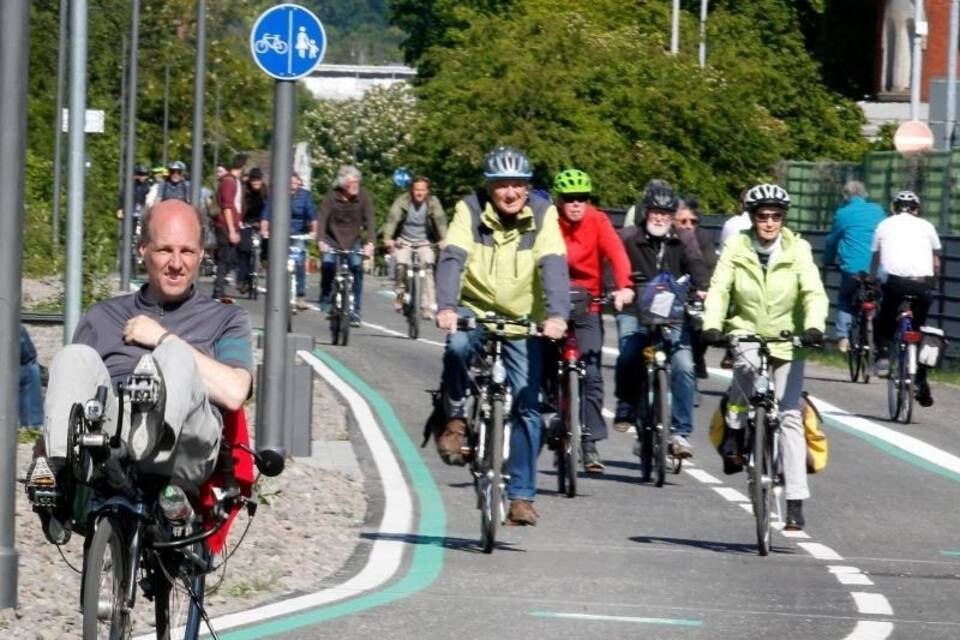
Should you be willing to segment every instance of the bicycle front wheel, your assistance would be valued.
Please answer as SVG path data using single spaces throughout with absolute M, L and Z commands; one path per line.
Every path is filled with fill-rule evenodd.
M 772 444 L 768 436 L 768 421 L 765 408 L 759 406 L 755 412 L 752 446 L 752 465 L 750 478 L 751 488 L 751 498 L 756 521 L 756 527 L 758 554 L 762 556 L 768 555 L 770 550 L 770 517 L 773 494 L 772 488 L 773 476 Z
M 406 307 L 408 327 L 408 336 L 412 339 L 416 340 L 419 335 L 419 298 L 420 294 L 419 277 L 415 271 L 411 279 L 409 291 L 409 302 Z
M 565 374 L 564 391 L 566 395 L 566 407 L 564 417 L 564 428 L 565 436 L 563 444 L 564 470 L 566 476 L 565 489 L 565 495 L 571 498 L 575 497 L 577 492 L 577 477 L 580 461 L 582 434 L 580 392 L 580 378 L 576 371 L 567 371 Z
M 201 611 L 205 589 L 205 574 L 191 575 L 189 571 L 183 572 L 179 571 L 177 559 L 173 554 L 160 554 L 156 559 L 157 564 L 152 575 L 157 640 L 171 640 L 171 638 L 183 638 L 183 640 L 195 640 L 199 637 L 202 618 Z M 203 543 L 198 543 L 192 550 L 201 558 L 207 558 Z
M 126 549 L 122 525 L 111 516 L 101 516 L 96 522 L 94 534 L 84 554 L 84 565 L 82 587 L 83 639 L 88 640 L 106 638 L 113 640 L 124 640 L 129 637 L 131 630 L 130 614 L 125 602 L 127 589 L 126 562 Z
M 658 369 L 656 375 L 656 385 L 655 389 L 656 395 L 654 402 L 655 414 L 655 430 L 654 428 L 656 469 L 655 476 L 655 486 L 662 487 L 664 483 L 667 470 L 668 449 L 672 426 L 669 399 L 669 383 L 666 369 Z
M 352 311 L 350 301 L 349 288 L 350 284 L 345 284 L 340 293 L 340 344 L 345 347 L 348 343 L 351 324 L 351 315 Z
M 481 545 L 484 553 L 492 553 L 495 545 L 497 528 L 503 517 L 503 501 L 502 492 L 503 472 L 504 401 L 496 398 L 492 404 L 490 421 L 486 428 L 483 467 L 483 478 L 481 514 Z

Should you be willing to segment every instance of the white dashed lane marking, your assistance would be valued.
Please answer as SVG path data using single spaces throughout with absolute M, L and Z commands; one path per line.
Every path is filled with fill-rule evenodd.
M 722 484 L 720 480 L 708 472 L 698 469 L 687 469 L 686 473 L 704 484 Z
M 852 633 L 845 637 L 844 640 L 884 640 L 892 634 L 894 627 L 893 623 L 889 622 L 873 621 L 858 621 Z
M 858 611 L 863 614 L 874 615 L 884 615 L 889 616 L 893 614 L 893 610 L 885 596 L 879 593 L 859 592 L 851 592 L 851 596 L 854 598 Z
M 712 487 L 715 492 L 728 501 L 733 502 L 744 502 L 749 503 L 750 499 L 740 491 L 729 487 Z
M 823 544 L 814 542 L 802 542 L 796 544 L 817 559 L 831 561 L 842 561 L 843 559 L 838 553 L 829 547 Z
M 862 573 L 860 569 L 852 566 L 836 565 L 830 565 L 827 568 L 837 579 L 841 584 L 849 585 L 872 586 L 874 583 L 870 578 Z

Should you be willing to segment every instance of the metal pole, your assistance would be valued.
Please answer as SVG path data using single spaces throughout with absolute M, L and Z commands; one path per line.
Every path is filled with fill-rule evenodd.
M 700 30 L 699 35 L 700 39 L 699 48 L 699 66 L 704 69 L 706 62 L 706 25 L 708 14 L 708 8 L 709 0 L 701 0 L 700 23 Z
M 679 33 L 680 11 L 680 0 L 673 0 L 672 13 L 671 44 L 670 53 L 676 55 L 679 50 Z
M 87 0 L 71 0 L 71 44 L 69 114 L 67 209 L 67 231 L 65 285 L 64 344 L 70 342 L 81 315 L 82 295 L 85 182 L 85 147 L 84 128 L 87 82 L 87 28 L 88 6 Z
M 121 79 L 119 129 L 118 177 L 117 184 L 119 190 L 124 183 L 125 154 L 126 146 L 126 125 L 127 93 L 128 59 L 128 44 L 127 33 L 122 34 L 122 59 Z M 122 236 L 120 240 L 122 243 Z
M 953 189 L 953 153 L 956 116 L 957 50 L 960 36 L 960 0 L 952 0 L 951 4 L 949 29 L 947 75 L 947 112 L 944 133 L 944 147 L 947 152 L 947 161 L 946 165 L 939 226 L 942 233 L 948 233 L 951 196 Z
M 165 168 L 168 163 L 169 122 L 169 96 L 170 74 L 170 66 L 168 62 L 165 66 L 163 121 L 163 133 L 162 156 L 162 164 Z
M 121 292 L 129 292 L 132 266 L 131 259 L 132 248 L 133 218 L 135 204 L 133 191 L 135 158 L 136 158 L 137 90 L 139 24 L 140 0 L 131 0 L 131 21 L 130 52 L 128 66 L 128 87 L 126 149 L 126 167 L 124 179 L 124 215 L 122 227 L 121 282 Z
M 923 19 L 923 4 L 922 0 L 915 0 L 914 26 L 911 87 L 911 120 L 919 120 L 919 110 L 921 90 L 922 52 L 922 38 L 926 33 L 926 23 Z
M 213 167 L 219 166 L 219 149 L 221 133 L 221 122 L 220 118 L 221 110 L 221 100 L 219 76 L 215 76 L 215 115 L 213 137 L 214 148 L 213 149 Z
M 194 116 L 192 142 L 192 165 L 190 169 L 191 184 L 192 188 L 191 201 L 196 209 L 200 209 L 201 201 L 201 191 L 204 174 L 203 169 L 203 126 L 205 71 L 205 38 L 206 0 L 199 0 L 197 12 L 197 30 L 195 72 L 194 93 Z
M 29 51 L 29 12 L 27 0 L 4 0 L 0 5 L 0 22 L 3 26 L 3 36 L 0 40 L 0 150 L 0 225 L 4 231 L 0 236 L 0 344 L 0 462 L 0 610 L 17 606 L 18 554 L 15 544 L 15 509 L 19 371 L 19 339 L 24 199 L 25 163 L 28 83 L 24 52 Z
M 64 86 L 66 59 L 68 12 L 68 0 L 60 0 L 59 13 L 59 38 L 57 72 L 56 107 L 54 127 L 55 131 L 54 153 L 52 232 L 52 247 L 58 247 L 60 239 L 60 213 L 62 194 L 62 138 Z
M 256 424 L 256 442 L 259 449 L 283 450 L 285 364 L 287 316 L 289 312 L 287 276 L 285 261 L 275 256 L 287 256 L 290 230 L 290 190 L 278 185 L 290 185 L 292 169 L 291 157 L 295 85 L 294 81 L 275 81 L 273 140 L 272 145 L 270 207 L 272 214 L 270 229 L 269 249 L 271 258 L 268 269 L 268 285 L 265 324 L 264 361 L 263 372 L 265 382 L 263 386 L 264 420 Z

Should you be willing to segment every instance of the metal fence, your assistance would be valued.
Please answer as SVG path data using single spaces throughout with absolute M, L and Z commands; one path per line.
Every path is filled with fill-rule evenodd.
M 791 196 L 791 226 L 800 231 L 826 229 L 830 227 L 836 208 L 843 202 L 842 187 L 847 180 L 856 179 L 864 182 L 872 200 L 885 208 L 897 191 L 909 188 L 919 194 L 923 202 L 924 217 L 934 223 L 940 230 L 955 234 L 960 233 L 960 191 L 957 187 L 957 173 L 960 168 L 960 150 L 956 150 L 951 160 L 945 151 L 933 151 L 908 159 L 896 152 L 869 152 L 860 163 L 826 161 L 811 162 L 795 161 L 783 161 L 775 167 L 777 182 L 786 188 Z

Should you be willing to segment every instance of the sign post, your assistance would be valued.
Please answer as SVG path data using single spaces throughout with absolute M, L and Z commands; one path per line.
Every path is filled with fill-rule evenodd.
M 274 118 L 271 166 L 270 208 L 271 212 L 269 247 L 271 259 L 268 267 L 265 321 L 264 360 L 262 373 L 264 377 L 261 420 L 256 424 L 256 442 L 258 450 L 272 450 L 284 453 L 283 437 L 285 401 L 284 387 L 294 381 L 285 381 L 286 331 L 289 308 L 286 263 L 283 257 L 288 255 L 290 228 L 290 189 L 292 162 L 295 81 L 309 74 L 322 60 L 326 45 L 325 32 L 319 19 L 309 10 L 294 4 L 282 4 L 269 9 L 259 16 L 251 31 L 250 42 L 252 55 L 259 68 L 275 79 Z

